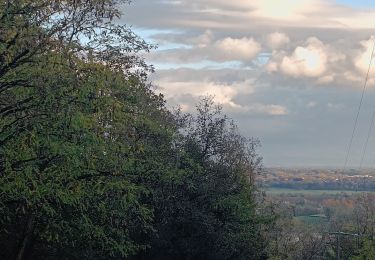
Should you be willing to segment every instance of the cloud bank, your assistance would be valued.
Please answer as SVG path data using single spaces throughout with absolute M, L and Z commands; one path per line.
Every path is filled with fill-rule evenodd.
M 351 128 L 350 117 L 354 112 L 369 64 L 374 43 L 373 30 L 375 26 L 375 8 L 361 8 L 354 6 L 349 6 L 333 0 L 259 0 L 255 1 L 241 0 L 226 1 L 222 0 L 137 0 L 132 6 L 124 8 L 124 21 L 130 24 L 150 41 L 159 45 L 159 49 L 145 56 L 148 61 L 155 65 L 157 72 L 151 78 L 172 105 L 180 104 L 184 110 L 189 111 L 200 96 L 209 94 L 215 96 L 215 101 L 222 103 L 226 110 L 237 120 L 248 135 L 260 137 L 265 147 L 264 156 L 273 164 L 291 164 L 295 163 L 340 165 L 341 150 L 345 150 L 346 131 Z M 371 96 L 375 88 L 375 74 L 371 65 L 368 84 L 368 95 Z M 324 146 L 331 141 L 330 135 L 342 140 L 330 147 Z M 364 111 L 371 110 L 371 98 L 365 99 Z M 321 157 L 321 146 L 326 153 L 325 159 Z M 288 156 L 281 156 L 286 149 Z M 325 115 L 331 119 L 324 119 Z M 300 143 L 298 147 L 293 143 Z

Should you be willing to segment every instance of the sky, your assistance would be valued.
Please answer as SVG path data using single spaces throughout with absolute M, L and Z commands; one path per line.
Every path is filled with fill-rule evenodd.
M 259 150 L 266 167 L 343 167 L 371 55 L 375 37 L 375 1 L 333 0 L 145 0 L 134 0 L 130 6 L 124 6 L 121 23 L 131 25 L 134 31 L 150 43 L 157 44 L 158 48 L 145 56 L 148 63 L 155 66 L 156 71 L 150 78 L 157 87 L 157 91 L 164 94 L 170 107 L 179 105 L 186 112 L 192 111 L 199 97 L 205 95 L 215 95 L 214 100 L 223 105 L 224 112 L 236 121 L 243 135 L 258 138 L 263 146 Z M 375 104 L 375 59 L 370 72 L 362 107 L 349 158 L 348 165 L 353 168 L 359 167 Z M 363 167 L 375 167 L 375 130 L 370 137 Z

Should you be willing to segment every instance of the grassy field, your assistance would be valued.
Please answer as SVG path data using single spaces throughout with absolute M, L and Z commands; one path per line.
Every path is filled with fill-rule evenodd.
M 317 216 L 312 215 L 310 216 L 296 216 L 295 219 L 297 219 L 301 221 L 306 224 L 310 225 L 314 225 L 323 224 L 327 223 L 327 218 L 324 216 L 319 217 Z
M 332 194 L 336 194 L 345 193 L 350 195 L 353 194 L 357 193 L 361 193 L 360 191 L 358 192 L 350 190 L 303 190 L 293 189 L 275 188 L 269 188 L 265 189 L 266 193 L 271 195 L 280 194 L 304 194 L 313 195 Z

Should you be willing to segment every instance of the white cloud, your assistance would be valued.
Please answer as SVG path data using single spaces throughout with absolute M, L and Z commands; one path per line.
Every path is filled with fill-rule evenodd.
M 183 1 L 173 0 L 161 0 L 160 3 L 163 4 L 178 5 L 184 4 L 183 3 Z
M 324 49 L 324 46 L 322 42 L 316 38 L 309 38 L 306 42 L 306 46 L 298 46 L 290 56 L 285 56 L 282 60 L 280 65 L 280 69 L 286 74 L 295 77 L 299 77 L 303 76 L 308 77 L 315 77 L 320 76 L 326 71 L 327 63 L 327 55 Z
M 374 37 L 371 37 L 370 39 L 363 41 L 360 43 L 362 47 L 361 50 L 358 50 L 358 53 L 354 59 L 354 63 L 357 69 L 364 75 L 367 73 L 370 62 L 370 60 L 372 60 L 372 61 L 371 65 L 375 64 L 375 62 L 373 59 L 375 57 L 371 57 L 375 42 L 373 41 L 375 41 Z
M 321 1 L 305 0 L 284 0 L 280 1 L 270 0 L 257 0 L 259 1 L 254 1 L 253 5 L 256 9 L 252 14 L 256 16 L 274 19 L 287 20 L 298 20 L 304 18 L 306 14 L 316 10 L 318 7 L 317 3 Z
M 310 37 L 302 43 L 296 44 L 292 50 L 279 50 L 273 51 L 271 59 L 268 62 L 265 69 L 268 73 L 274 73 L 278 72 L 287 76 L 301 80 L 301 78 L 306 78 L 315 79 L 315 85 L 325 85 L 333 82 L 339 77 L 336 75 L 343 75 L 348 69 L 348 64 L 346 63 L 347 57 L 345 54 L 340 51 L 340 46 L 335 46 L 336 43 L 330 44 L 326 44 L 316 37 Z
M 365 81 L 368 70 L 369 72 L 367 83 L 367 87 L 375 87 L 375 77 L 374 72 L 375 60 L 375 56 L 371 57 L 375 42 L 375 37 L 371 36 L 368 40 L 363 40 L 359 42 L 360 48 L 353 51 L 350 58 L 354 69 L 347 69 L 343 74 L 344 78 L 348 81 L 352 83 L 352 86 L 361 88 Z M 369 71 L 369 65 L 371 66 Z
M 208 80 L 200 81 L 171 81 L 167 79 L 167 80 L 156 82 L 160 87 L 159 91 L 163 93 L 168 100 L 174 99 L 180 105 L 182 110 L 186 112 L 193 108 L 193 104 L 199 97 L 207 95 L 212 95 L 215 102 L 221 104 L 229 111 L 242 114 L 244 113 L 251 114 L 259 114 L 277 116 L 287 115 L 289 113 L 287 108 L 283 106 L 274 104 L 266 104 L 258 103 L 247 105 L 240 104 L 235 101 L 236 97 L 243 95 L 249 95 L 253 94 L 255 90 L 252 79 L 241 82 L 237 82 L 230 84 L 217 82 L 217 83 Z M 187 102 L 185 102 L 186 96 L 190 96 L 194 99 Z
M 270 73 L 277 72 L 278 70 L 278 63 L 273 61 L 269 61 L 271 62 L 268 62 L 265 68 L 268 73 Z
M 210 30 L 206 30 L 204 33 L 196 37 L 194 37 L 188 40 L 188 42 L 200 48 L 204 48 L 211 44 L 214 38 L 213 32 Z
M 157 83 L 160 87 L 161 92 L 165 95 L 167 99 L 173 98 L 177 98 L 184 95 L 190 95 L 194 97 L 209 95 L 213 95 L 215 102 L 231 107 L 236 108 L 242 107 L 234 101 L 234 98 L 241 93 L 242 94 L 251 94 L 255 91 L 251 81 L 246 81 L 232 84 L 218 83 L 207 81 L 198 82 L 196 81 L 187 81 L 183 82 L 173 81 L 158 81 Z
M 327 107 L 331 110 L 340 110 L 345 107 L 344 106 L 343 104 L 329 103 L 328 102 Z
M 279 105 L 271 104 L 256 104 L 252 106 L 246 106 L 245 108 L 247 111 L 264 114 L 275 116 L 283 116 L 288 114 L 289 112 L 287 108 L 283 106 Z
M 374 18 L 375 12 L 374 10 L 369 8 L 370 9 L 364 10 L 351 10 L 351 14 L 347 12 L 347 15 L 344 15 L 336 14 L 336 17 L 330 18 L 335 21 L 339 24 L 345 25 L 347 28 L 356 29 L 373 29 L 375 26 Z
M 375 8 L 368 7 L 364 9 L 344 5 L 335 0 L 182 0 L 164 0 L 162 4 L 157 0 L 136 0 L 124 17 L 123 23 L 135 25 L 135 29 L 140 28 L 156 32 L 164 32 L 158 39 L 150 38 L 162 44 L 156 60 L 156 71 L 160 76 L 155 80 L 163 90 L 172 106 L 180 104 L 185 112 L 191 110 L 199 95 L 210 94 L 216 95 L 216 101 L 224 103 L 225 110 L 239 123 L 247 135 L 260 137 L 264 145 L 263 154 L 265 158 L 288 164 L 319 163 L 341 163 L 340 153 L 335 153 L 346 137 L 342 129 L 349 128 L 347 116 L 353 109 L 353 103 L 359 96 L 370 56 L 368 41 L 360 42 L 369 38 L 375 27 Z M 367 91 L 366 101 L 372 100 L 375 91 Z M 374 81 L 375 71 L 371 71 L 370 83 Z M 372 107 L 365 105 L 362 112 L 367 113 L 366 109 Z M 316 37 L 311 41 L 306 40 L 311 36 Z M 323 134 L 318 129 L 326 129 Z M 332 143 L 332 135 L 337 142 Z M 255 41 L 249 45 L 249 39 Z M 322 114 L 322 110 L 326 110 L 327 114 Z
M 321 77 L 317 80 L 317 84 L 323 84 L 321 85 L 325 84 L 332 83 L 335 79 L 334 75 L 326 75 Z
M 363 23 L 361 15 L 375 13 L 374 9 L 369 8 L 364 11 L 356 8 L 337 4 L 333 1 L 313 0 L 287 0 L 283 1 L 263 0 L 235 0 L 231 1 L 219 0 L 196 0 L 164 1 L 164 4 L 157 4 L 139 0 L 134 6 L 144 3 L 155 7 L 142 22 L 148 22 L 151 28 L 158 27 L 168 33 L 159 36 L 170 42 L 170 48 L 167 50 L 168 42 L 163 42 L 163 49 L 151 52 L 147 58 L 149 62 L 158 64 L 169 63 L 164 68 L 187 66 L 194 69 L 194 66 L 224 68 L 255 67 L 274 74 L 274 78 L 278 77 L 299 79 L 306 78 L 308 84 L 321 85 L 332 85 L 336 83 L 347 85 L 363 81 L 362 73 L 366 71 L 370 54 L 370 40 L 361 42 L 361 50 L 355 51 L 355 46 L 362 39 L 368 39 L 368 32 L 364 30 L 355 30 L 356 26 L 367 28 L 371 25 L 368 19 L 368 26 L 360 25 L 351 26 L 350 22 L 355 18 Z M 370 77 L 369 84 L 375 83 L 375 78 Z M 269 58 L 266 52 L 271 50 L 272 52 Z M 161 26 L 158 21 L 167 22 Z M 266 48 L 262 49 L 261 42 Z M 274 28 L 278 28 L 275 33 Z
M 238 60 L 245 61 L 249 61 L 255 57 L 261 50 L 261 45 L 252 38 L 243 37 L 238 39 L 229 37 L 215 42 L 213 51 L 210 55 L 212 59 L 221 61 Z
M 309 108 L 313 108 L 317 106 L 317 102 L 313 101 L 309 101 L 311 102 L 308 102 L 306 106 Z
M 202 34 L 194 37 L 187 38 L 184 43 L 185 45 L 182 47 L 173 48 L 169 49 L 165 49 L 147 54 L 148 59 L 153 62 L 191 63 L 204 61 L 225 62 L 235 61 L 244 62 L 248 62 L 255 58 L 261 52 L 261 44 L 257 42 L 254 38 L 245 37 L 239 38 L 226 37 L 221 39 L 215 40 L 213 34 L 209 29 Z
M 182 0 L 178 1 L 156 0 L 152 1 L 146 0 L 138 0 L 130 8 L 126 6 L 125 11 L 124 21 L 132 24 L 136 24 L 143 28 L 147 27 L 158 28 L 162 27 L 172 29 L 192 30 L 197 29 L 204 30 L 208 29 L 215 30 L 226 30 L 229 32 L 238 32 L 247 33 L 251 31 L 273 28 L 327 28 L 331 29 L 336 28 L 348 30 L 357 29 L 373 29 L 375 26 L 374 16 L 375 12 L 374 8 L 357 8 L 350 6 L 346 6 L 333 0 L 234 0 L 230 1 L 224 0 Z
M 267 36 L 267 45 L 272 49 L 278 49 L 284 47 L 288 44 L 290 43 L 290 41 L 289 37 L 285 34 L 277 32 L 275 32 L 268 35 Z

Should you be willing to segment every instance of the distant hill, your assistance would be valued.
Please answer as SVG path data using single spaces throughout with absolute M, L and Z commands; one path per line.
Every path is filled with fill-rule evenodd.
M 354 169 L 349 169 L 345 171 L 337 169 L 325 169 L 303 168 L 266 168 L 263 175 L 259 176 L 258 180 L 263 187 L 268 188 L 304 189 L 311 190 L 345 190 L 354 191 L 358 190 L 363 191 L 375 191 L 375 169 L 364 169 L 360 170 Z

